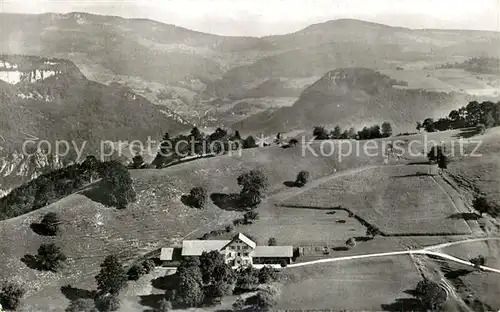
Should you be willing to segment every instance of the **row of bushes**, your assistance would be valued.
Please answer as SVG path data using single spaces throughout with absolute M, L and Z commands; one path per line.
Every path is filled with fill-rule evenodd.
M 187 156 L 217 154 L 231 150 L 252 148 L 256 147 L 256 141 L 251 135 L 243 139 L 237 130 L 233 134 L 229 134 L 228 131 L 218 127 L 214 132 L 208 135 L 201 132 L 197 127 L 193 127 L 189 135 L 179 135 L 176 137 L 170 137 L 169 133 L 165 133 L 160 143 L 160 150 L 150 167 L 158 168 L 162 168 L 175 161 Z M 138 158 L 133 162 L 132 166 L 144 166 L 139 160 L 143 158 Z
M 447 117 L 441 118 L 436 121 L 432 118 L 427 118 L 422 122 L 417 122 L 416 129 L 419 131 L 424 130 L 428 132 L 442 131 L 467 127 L 476 127 L 477 125 L 479 131 L 484 128 L 488 128 L 500 125 L 500 102 L 495 103 L 488 101 L 480 103 L 476 101 L 472 101 L 465 106 L 457 110 L 452 110 Z
M 348 130 L 343 131 L 338 124 L 332 131 L 327 131 L 324 127 L 318 126 L 313 129 L 313 135 L 317 140 L 340 139 L 354 139 L 361 140 L 374 139 L 388 137 L 392 136 L 392 127 L 389 122 L 385 122 L 381 125 L 383 126 L 375 125 L 368 127 L 365 126 L 362 130 L 356 132 L 356 130 L 352 127 Z

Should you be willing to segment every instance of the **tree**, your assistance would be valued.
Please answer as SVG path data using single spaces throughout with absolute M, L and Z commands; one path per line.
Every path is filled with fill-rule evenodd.
M 232 294 L 235 286 L 236 281 L 236 277 L 232 268 L 224 262 L 214 268 L 214 277 L 205 287 L 205 291 L 204 293 L 205 297 L 213 302 L 213 301 L 226 295 Z
M 366 236 L 368 236 L 373 238 L 377 235 L 381 235 L 379 234 L 381 233 L 379 229 L 375 227 L 370 225 L 369 227 L 368 225 L 366 232 Z
M 261 199 L 266 191 L 269 185 L 266 175 L 262 171 L 258 170 L 252 170 L 239 176 L 237 180 L 238 185 L 242 188 L 240 194 L 241 204 L 244 206 L 248 206 L 252 207 L 260 203 Z
M 295 185 L 301 187 L 302 187 L 308 182 L 309 178 L 310 175 L 308 171 L 300 171 L 297 176 L 296 178 Z
M 95 304 L 94 300 L 90 299 L 79 298 L 79 299 L 72 301 L 71 301 L 70 305 L 66 308 L 65 312 L 99 312 L 95 305 Z
M 415 290 L 416 296 L 422 303 L 426 309 L 430 309 L 432 311 L 441 311 L 447 299 L 446 291 L 437 284 L 427 279 L 424 279 L 418 283 Z
M 474 258 L 471 258 L 469 261 L 473 264 L 476 269 L 479 270 L 480 270 L 482 265 L 483 267 L 486 263 L 486 258 L 484 256 L 480 255 Z
M 288 263 L 287 260 L 283 259 L 280 259 L 279 262 L 280 266 L 283 268 L 287 267 Z
M 475 196 L 472 203 L 474 209 L 478 211 L 481 217 L 484 213 L 487 213 L 493 217 L 495 218 L 500 215 L 500 207 L 494 203 L 490 203 L 485 196 Z
M 101 269 L 99 273 L 95 278 L 97 282 L 98 288 L 99 291 L 104 294 L 111 294 L 116 295 L 120 293 L 120 291 L 126 287 L 128 278 L 127 273 L 123 266 L 120 263 L 115 255 L 111 255 L 106 257 L 104 261 L 101 265 Z
M 455 122 L 456 121 L 460 120 L 460 115 L 458 111 L 456 110 L 452 110 L 449 114 L 448 116 L 450 120 Z
M 340 139 L 345 140 L 349 138 L 349 135 L 348 130 L 343 130 L 345 131 L 341 134 Z
M 339 125 L 336 125 L 334 129 L 331 133 L 331 138 L 334 139 L 340 139 L 341 137 L 342 131 Z
M 243 187 L 241 191 L 243 193 L 250 192 L 254 192 L 261 193 L 266 191 L 269 185 L 266 175 L 260 170 L 252 170 L 239 176 L 237 180 L 239 186 Z
M 55 182 L 47 177 L 42 176 L 38 181 L 38 187 L 33 205 L 35 209 L 38 209 L 45 206 L 49 204 L 56 198 Z
M 357 134 L 360 140 L 365 140 L 373 138 L 370 136 L 372 135 L 371 132 L 370 128 L 369 128 L 365 126 L 361 131 L 358 131 L 358 134 Z
M 434 120 L 431 118 L 426 118 L 422 124 L 422 127 L 428 132 L 435 132 L 435 127 Z
M 137 155 L 132 158 L 132 164 L 130 166 L 131 169 L 140 169 L 144 167 L 145 166 L 143 157 L 141 155 Z
M 443 170 L 447 169 L 447 168 L 449 161 L 446 155 L 442 154 L 439 158 L 438 161 L 438 165 L 441 170 Z
M 233 135 L 233 140 L 241 140 L 241 138 L 240 134 L 238 130 L 236 130 L 234 136 Z
M 19 307 L 22 297 L 25 295 L 26 291 L 21 285 L 14 283 L 6 281 L 2 281 L 0 292 L 0 304 L 4 309 L 9 310 L 15 310 Z
M 36 256 L 36 260 L 41 269 L 44 270 L 56 272 L 61 266 L 63 262 L 67 260 L 67 258 L 62 252 L 59 247 L 52 243 L 48 244 L 43 244 L 38 248 L 38 252 Z
M 381 130 L 379 125 L 372 125 L 374 126 L 370 127 L 369 132 L 370 132 L 369 139 L 373 139 L 380 138 L 382 137 Z
M 51 236 L 57 235 L 59 231 L 60 220 L 58 216 L 55 212 L 50 212 L 46 214 L 45 214 L 43 218 L 40 223 L 43 226 L 44 232 Z
M 237 272 L 236 286 L 234 287 L 240 291 L 251 291 L 255 290 L 260 282 L 259 281 L 259 271 L 261 270 L 258 271 L 251 266 L 249 266 Z
M 120 300 L 118 296 L 118 294 L 112 294 L 109 293 L 105 294 L 98 294 L 95 299 L 95 305 L 100 312 L 109 312 L 118 310 L 120 307 Z
M 257 147 L 255 139 L 254 140 L 253 136 L 248 136 L 247 138 L 243 140 L 243 148 L 245 149 Z
M 268 239 L 268 246 L 275 246 L 277 245 L 277 241 L 276 238 L 272 237 Z
M 203 276 L 200 268 L 201 264 L 200 257 L 184 257 L 179 265 L 177 269 L 178 282 L 174 293 L 172 297 L 172 303 L 174 307 L 178 308 L 197 307 L 202 303 L 204 298 L 203 287 Z
M 129 172 L 126 167 L 118 162 L 114 161 L 109 161 L 104 167 L 102 171 L 102 179 L 109 192 L 110 201 L 111 205 L 115 206 L 120 209 L 122 209 L 126 207 L 128 203 L 134 202 L 136 199 L 136 194 L 133 188 L 132 184 L 132 180 Z
M 466 119 L 468 124 L 472 126 L 477 124 L 479 123 L 483 123 L 485 114 L 484 106 L 476 101 L 473 101 L 468 103 L 469 104 L 465 107 L 466 113 Z
M 352 248 L 356 246 L 356 240 L 353 238 L 349 238 L 346 242 L 347 247 Z
M 208 199 L 208 195 L 206 189 L 202 187 L 196 187 L 192 189 L 191 189 L 189 197 L 191 206 L 197 208 L 203 208 L 206 204 Z
M 173 146 L 173 145 L 168 132 L 166 132 L 162 138 L 162 139 L 160 143 L 160 151 L 161 155 L 166 156 L 169 154 Z
M 172 300 L 173 305 L 177 308 L 183 308 L 198 307 L 202 303 L 204 299 L 204 295 L 202 285 L 202 281 L 200 269 L 195 267 L 189 267 L 184 269 L 179 272 L 179 282 Z
M 278 280 L 278 270 L 270 266 L 266 265 L 259 270 L 258 275 L 258 279 L 260 284 L 268 284 L 274 282 Z
M 417 121 L 416 125 L 416 129 L 419 133 L 423 127 L 422 123 L 419 121 Z
M 209 135 L 209 140 L 213 142 L 214 141 L 220 140 L 227 136 L 227 131 L 221 128 L 217 128 L 213 133 Z
M 429 152 L 428 151 L 427 157 L 430 163 L 437 162 L 442 158 L 443 154 L 443 147 L 441 146 L 433 146 Z
M 354 128 L 355 127 L 351 127 L 348 132 L 348 139 L 355 139 L 356 137 L 356 132 Z
M 201 269 L 203 283 L 208 284 L 213 282 L 219 278 L 217 275 L 217 268 L 223 267 L 227 266 L 224 255 L 217 251 L 211 251 L 209 252 L 203 252 L 200 258 L 200 271 Z
M 85 178 L 85 179 L 91 183 L 93 182 L 95 176 L 96 177 L 98 173 L 99 162 L 95 156 L 91 155 L 86 157 L 85 161 L 82 162 L 79 167 L 80 171 Z
M 130 268 L 127 273 L 129 281 L 130 280 L 138 280 L 142 275 L 147 274 L 146 272 L 146 268 L 141 264 L 136 264 L 131 267 Z
M 392 127 L 390 123 L 388 122 L 384 122 L 382 125 L 382 136 L 384 137 L 388 137 L 392 136 Z
M 195 125 L 195 128 L 194 126 L 190 132 L 190 137 L 194 138 L 195 139 L 200 139 L 202 135 L 201 134 L 201 133 L 197 127 Z
M 476 196 L 473 200 L 473 208 L 479 212 L 481 216 L 489 211 L 489 205 L 486 199 L 486 197 L 482 196 Z
M 316 140 L 327 140 L 329 137 L 327 132 L 324 127 L 318 126 L 313 129 L 313 136 L 314 136 Z
M 244 214 L 244 223 L 247 224 L 252 224 L 253 222 L 254 221 L 259 219 L 259 214 L 257 212 L 253 211 L 249 211 Z
M 259 291 L 254 297 L 255 305 L 260 311 L 268 311 L 274 306 L 277 304 L 278 290 L 276 290 L 273 284 L 273 287 L 269 287 L 265 289 Z
M 229 224 L 225 226 L 225 230 L 227 233 L 231 233 L 234 229 L 234 226 L 230 224 Z

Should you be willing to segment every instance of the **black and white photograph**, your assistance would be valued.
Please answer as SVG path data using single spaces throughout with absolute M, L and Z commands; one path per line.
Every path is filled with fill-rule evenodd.
M 310 312 L 500 312 L 500 0 L 0 0 L 0 312 Z

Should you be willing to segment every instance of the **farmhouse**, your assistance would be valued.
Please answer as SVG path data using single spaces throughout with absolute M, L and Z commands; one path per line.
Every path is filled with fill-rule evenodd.
M 293 246 L 260 246 L 243 234 L 239 233 L 229 240 L 183 240 L 181 253 L 182 257 L 195 256 L 201 256 L 203 252 L 218 251 L 225 256 L 227 263 L 234 267 L 247 266 L 255 264 L 277 264 L 285 262 L 288 264 L 291 263 L 293 255 Z M 172 256 L 171 248 L 162 248 L 160 259 L 162 261 L 170 261 Z

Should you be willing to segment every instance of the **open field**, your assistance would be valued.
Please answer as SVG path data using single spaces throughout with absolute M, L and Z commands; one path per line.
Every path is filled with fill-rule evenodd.
M 387 235 L 438 234 L 444 235 L 448 233 L 463 234 L 471 233 L 466 223 L 462 219 L 449 218 L 454 214 L 458 213 L 448 195 L 442 191 L 431 176 L 418 176 L 419 172 L 426 173 L 427 165 L 409 165 L 407 166 L 389 166 L 361 172 L 332 181 L 285 201 L 283 205 L 288 206 L 325 207 L 332 207 L 341 206 L 351 211 L 368 222 L 376 226 Z
M 366 228 L 353 218 L 349 218 L 347 212 L 343 211 L 334 211 L 280 207 L 276 207 L 272 209 L 259 209 L 260 219 L 253 224 L 242 228 L 257 239 L 262 244 L 266 244 L 269 237 L 275 237 L 280 244 L 299 246 L 306 246 L 343 245 L 348 238 L 365 235 Z
M 377 311 L 384 310 L 385 305 L 390 305 L 397 299 L 410 298 L 406 300 L 411 304 L 411 296 L 405 293 L 405 290 L 413 290 L 421 277 L 409 256 L 398 256 L 376 259 L 364 259 L 346 262 L 331 263 L 305 267 L 292 268 L 288 271 L 292 276 L 291 281 L 283 286 L 280 302 L 276 308 L 281 309 L 323 309 L 334 310 L 347 309 L 357 311 Z

